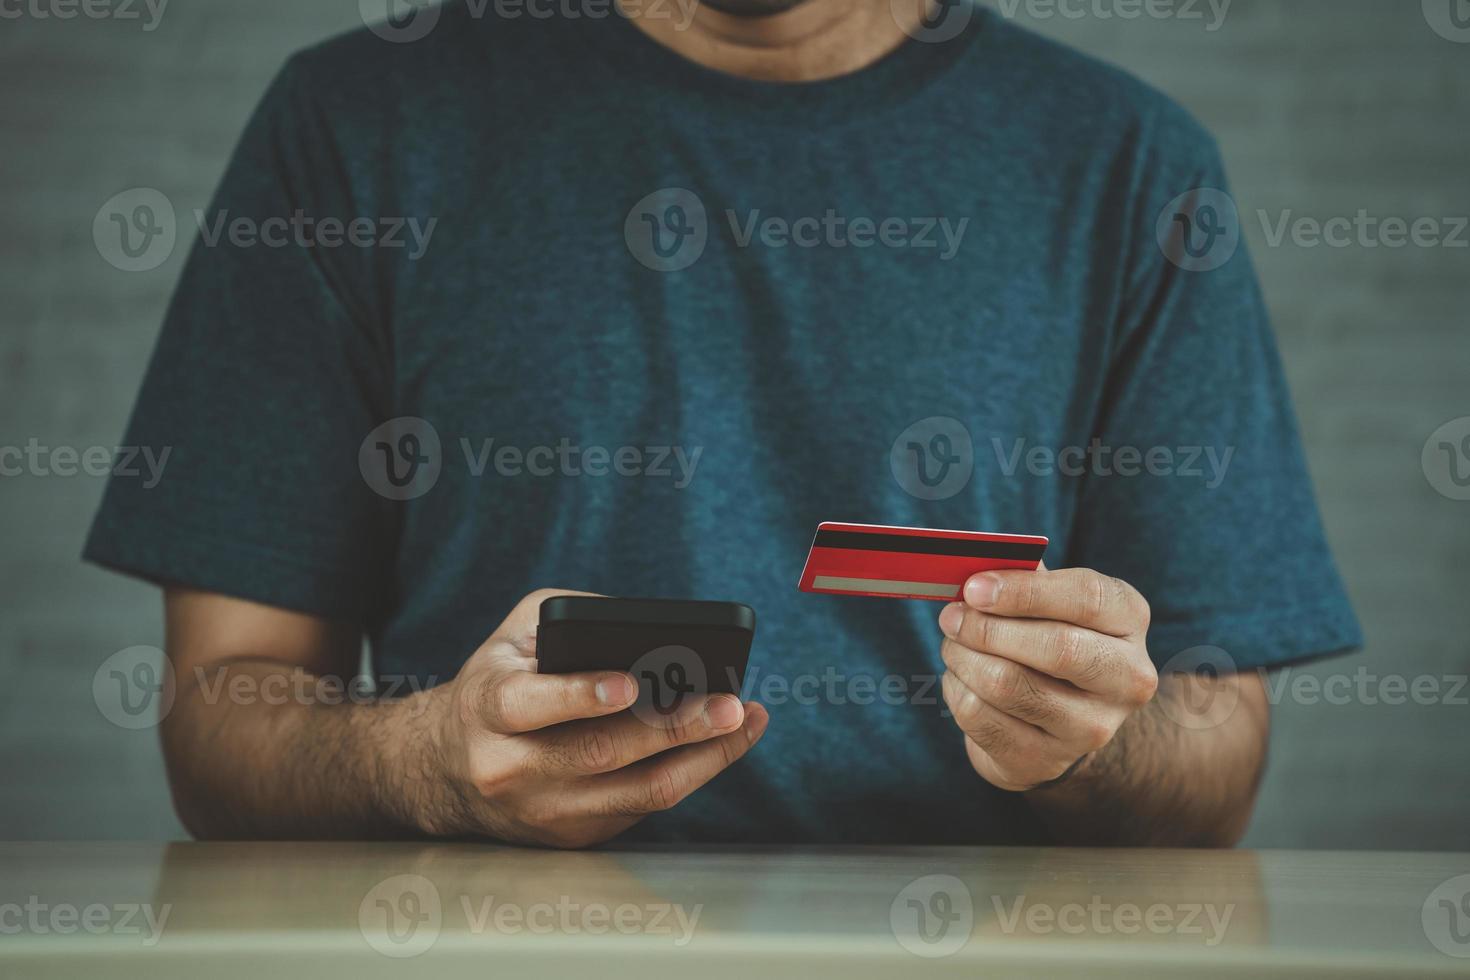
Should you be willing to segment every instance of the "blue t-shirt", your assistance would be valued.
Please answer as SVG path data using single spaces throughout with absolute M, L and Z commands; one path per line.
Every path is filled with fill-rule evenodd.
M 1130 581 L 1153 605 L 1150 652 L 1159 665 L 1200 645 L 1218 648 L 1243 669 L 1352 648 L 1359 631 L 1326 547 L 1270 327 L 1210 137 L 1179 107 L 1132 78 L 978 10 L 955 38 L 908 43 L 866 70 L 797 86 L 739 79 L 703 69 L 656 45 L 623 19 L 480 19 L 456 4 L 412 44 L 359 31 L 292 57 L 251 121 L 208 211 L 166 322 L 125 442 L 172 450 L 160 483 L 113 479 L 87 546 L 87 558 L 135 574 L 362 624 L 379 674 L 445 682 L 523 595 L 539 587 L 748 602 L 759 616 L 745 692 L 770 706 L 770 731 L 752 754 L 672 811 L 646 820 L 629 837 L 675 841 L 1001 843 L 1044 839 L 1023 798 L 991 788 L 974 773 L 940 695 L 939 603 L 806 595 L 795 588 L 817 522 L 827 520 L 1049 534 L 1048 566 L 1088 566 Z

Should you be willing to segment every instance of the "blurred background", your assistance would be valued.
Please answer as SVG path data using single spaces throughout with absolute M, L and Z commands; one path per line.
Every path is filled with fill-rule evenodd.
M 1123 66 L 1180 100 L 1218 136 L 1282 348 L 1329 534 L 1368 637 L 1364 653 L 1291 670 L 1273 679 L 1274 752 L 1248 845 L 1270 847 L 1470 850 L 1470 427 L 1470 2 L 1452 0 L 991 0 L 1001 14 Z M 108 15 L 88 16 L 79 4 L 24 0 L 0 14 L 0 447 L 116 448 L 188 243 L 183 237 L 162 267 L 127 273 L 104 261 L 93 241 L 93 221 L 108 198 L 137 186 L 162 190 L 182 215 L 205 206 L 236 138 L 269 79 L 292 50 L 361 25 L 366 0 L 152 0 L 98 5 Z M 132 646 L 162 645 L 161 604 L 156 590 L 82 565 L 77 558 L 104 479 L 16 467 L 13 453 L 0 493 L 0 839 L 179 838 L 154 732 L 110 723 L 93 699 L 94 676 L 109 657 Z M 1393 219 L 1425 233 L 1394 247 Z M 1313 223 L 1345 218 L 1333 240 L 1312 234 Z

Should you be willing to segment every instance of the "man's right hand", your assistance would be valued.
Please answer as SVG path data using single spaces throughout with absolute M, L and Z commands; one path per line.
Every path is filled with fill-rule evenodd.
M 540 602 L 566 591 L 544 590 L 528 595 L 465 664 L 454 681 L 414 696 L 424 710 L 410 754 L 421 758 L 399 758 L 401 779 L 417 826 L 434 836 L 488 835 L 505 841 L 573 848 L 591 846 L 614 837 L 649 814 L 670 808 L 743 756 L 762 735 L 770 718 L 763 707 L 728 694 L 688 699 L 669 716 L 657 718 L 628 710 L 639 693 L 635 679 L 623 672 L 539 675 L 534 654 Z

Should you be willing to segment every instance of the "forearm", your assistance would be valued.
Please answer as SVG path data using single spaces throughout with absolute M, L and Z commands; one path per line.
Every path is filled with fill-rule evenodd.
M 1027 799 L 1060 842 L 1083 845 L 1191 846 L 1232 846 L 1245 834 L 1264 763 L 1269 727 L 1269 712 L 1260 678 L 1253 673 L 1215 679 L 1177 675 L 1161 678 L 1156 697 L 1121 726 L 1112 740 L 1057 783 L 1028 792 Z
M 200 838 L 347 838 L 411 836 L 417 832 L 418 797 L 429 791 L 428 774 L 433 741 L 428 735 L 427 691 L 396 702 L 341 696 L 301 696 L 289 692 L 320 690 L 314 677 L 277 662 L 237 659 L 180 676 L 175 702 L 161 729 L 177 811 L 188 829 Z

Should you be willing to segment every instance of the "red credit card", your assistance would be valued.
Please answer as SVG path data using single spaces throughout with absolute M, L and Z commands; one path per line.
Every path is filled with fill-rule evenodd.
M 798 587 L 803 592 L 949 601 L 958 600 L 965 580 L 979 572 L 1002 569 L 1036 570 L 1041 561 L 1049 539 L 1040 536 L 824 522 L 819 525 Z

